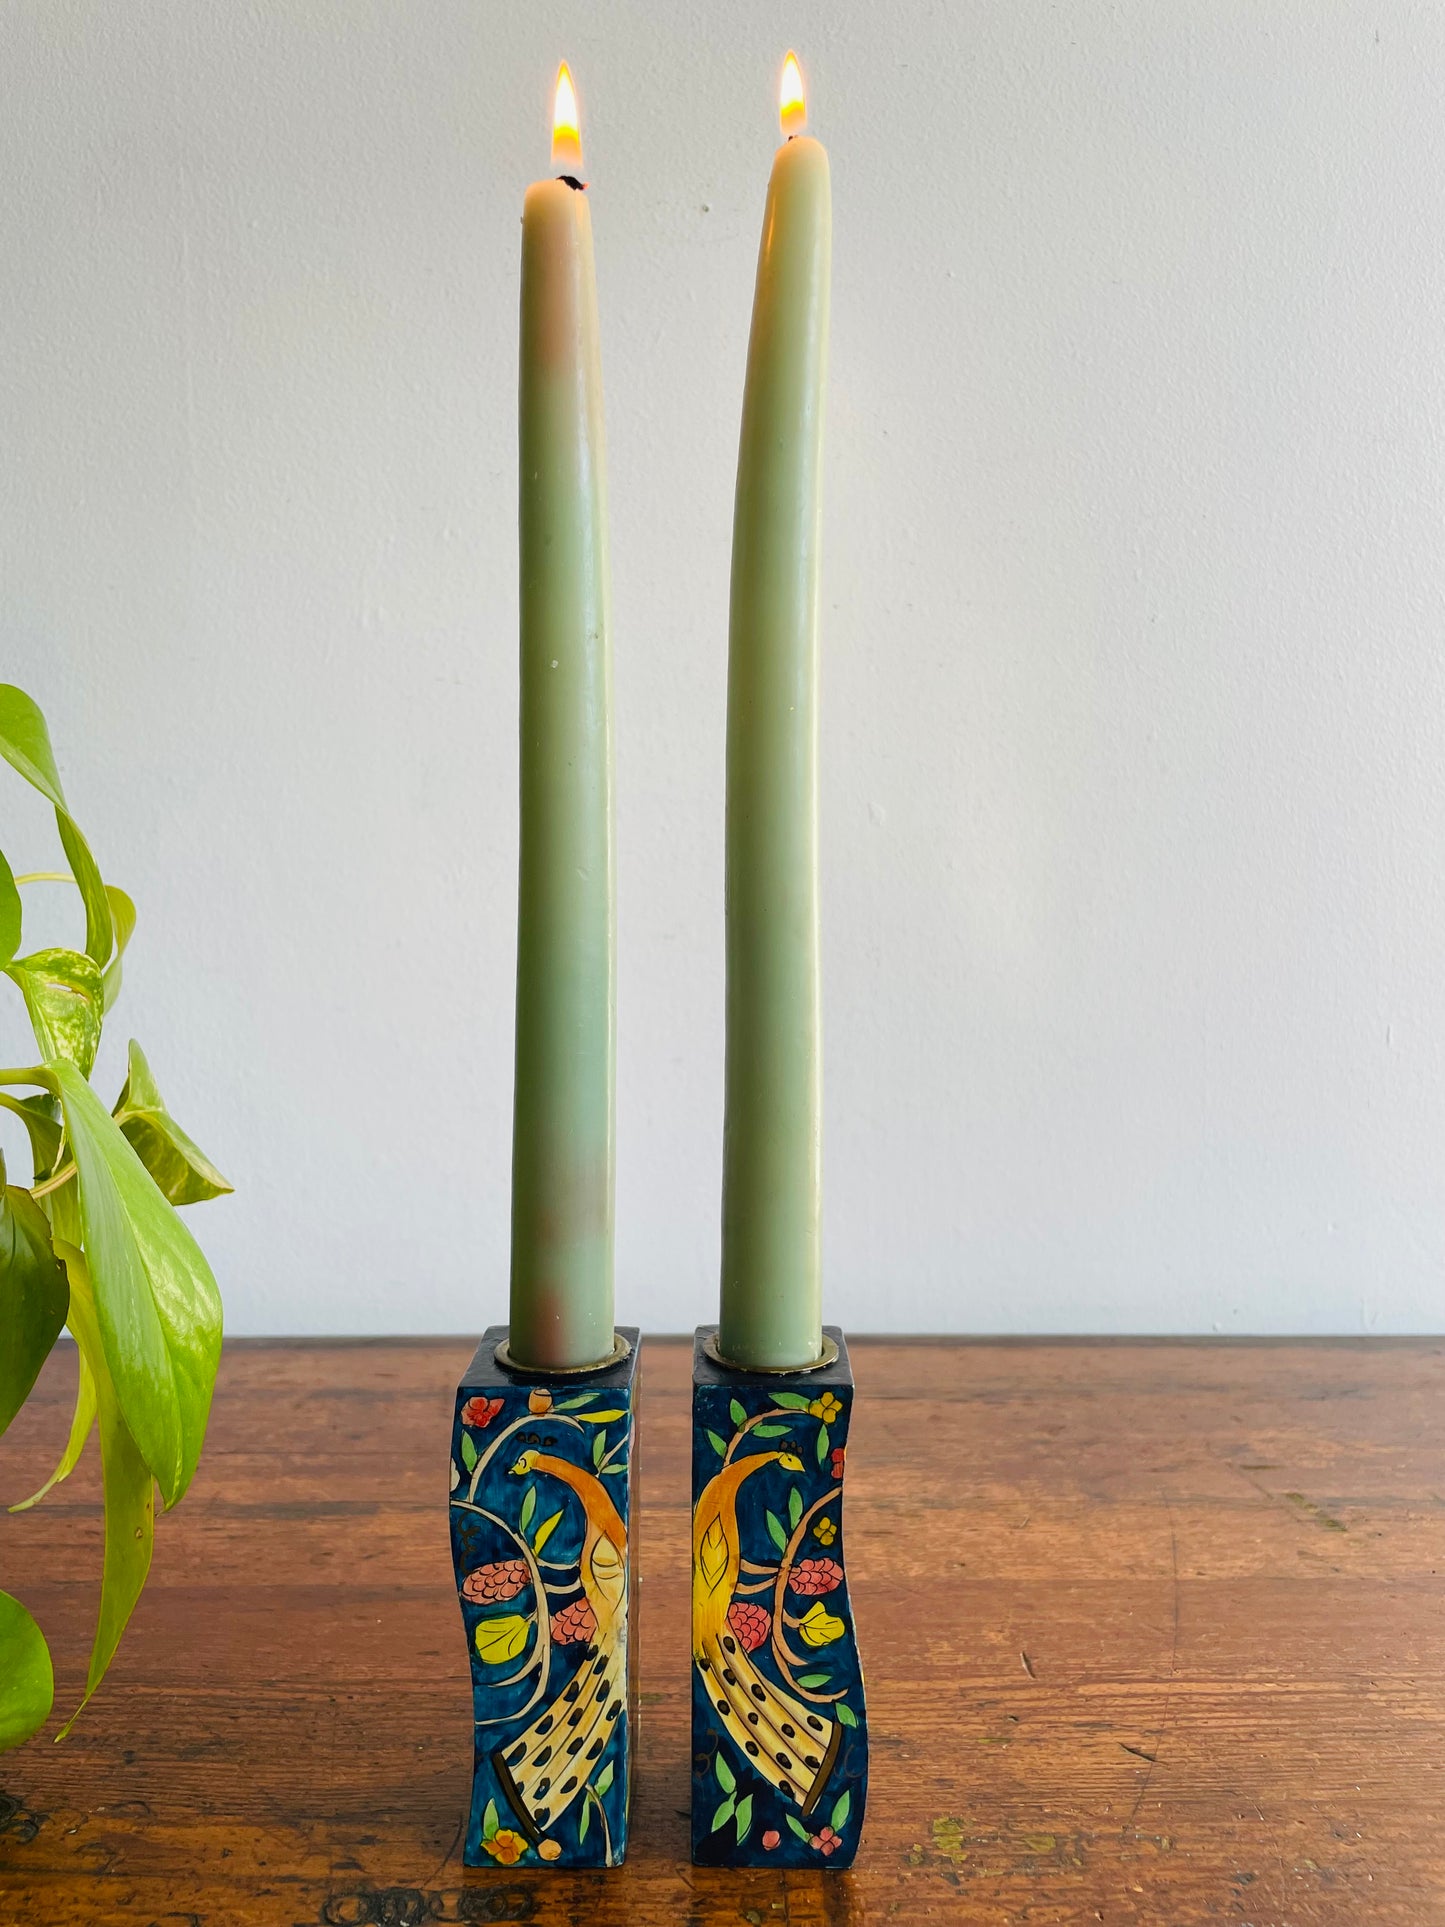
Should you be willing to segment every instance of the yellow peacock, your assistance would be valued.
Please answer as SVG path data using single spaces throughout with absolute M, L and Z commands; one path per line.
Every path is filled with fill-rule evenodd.
M 581 1586 L 597 1622 L 591 1650 L 578 1672 L 517 1738 L 491 1756 L 498 1779 L 522 1831 L 533 1844 L 583 1792 L 611 1738 L 625 1703 L 627 1536 L 624 1523 L 600 1478 L 570 1462 L 528 1447 L 510 1468 L 513 1474 L 543 1473 L 568 1486 L 584 1507 L 586 1526 L 580 1561 Z
M 695 1507 L 692 1622 L 694 1658 L 710 1700 L 727 1734 L 752 1767 L 807 1815 L 822 1792 L 838 1750 L 842 1731 L 838 1723 L 761 1676 L 726 1621 L 740 1571 L 740 1543 L 736 1512 L 738 1492 L 747 1477 L 774 1461 L 786 1471 L 802 1472 L 802 1462 L 791 1452 L 769 1451 L 726 1464 L 707 1484 Z

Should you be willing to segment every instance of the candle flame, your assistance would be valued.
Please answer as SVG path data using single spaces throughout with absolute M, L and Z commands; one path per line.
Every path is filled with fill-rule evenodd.
M 576 92 L 567 63 L 563 61 L 559 66 L 555 87 L 552 140 L 552 165 L 563 173 L 580 173 L 582 162 L 579 113 Z
M 785 59 L 782 71 L 779 101 L 781 128 L 786 139 L 804 132 L 807 122 L 806 96 L 802 74 L 796 54 L 790 50 Z

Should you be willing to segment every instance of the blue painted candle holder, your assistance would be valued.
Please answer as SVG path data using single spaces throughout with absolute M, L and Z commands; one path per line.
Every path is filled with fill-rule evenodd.
M 693 1578 L 692 1859 L 698 1865 L 846 1867 L 854 1860 L 864 1818 L 868 1757 L 864 1691 L 845 1574 L 842 1504 L 846 1441 L 855 1388 L 841 1330 L 828 1328 L 837 1359 L 807 1373 L 751 1372 L 725 1367 L 706 1349 L 717 1328 L 702 1327 L 695 1340 L 693 1398 Z
M 463 1860 L 470 1866 L 597 1868 L 619 1865 L 626 1851 L 632 1762 L 637 1728 L 632 1635 L 630 1534 L 639 1332 L 625 1328 L 627 1355 L 604 1369 L 572 1374 L 527 1373 L 505 1365 L 506 1326 L 489 1328 L 457 1390 L 451 1452 L 450 1540 L 471 1667 L 475 1729 L 474 1773 Z

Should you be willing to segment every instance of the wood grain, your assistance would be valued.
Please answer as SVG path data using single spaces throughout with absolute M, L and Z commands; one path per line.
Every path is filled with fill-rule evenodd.
M 1445 1343 L 853 1343 L 858 1396 L 849 1466 L 849 1574 L 868 1682 L 873 1765 L 867 1836 L 853 1873 L 715 1872 L 687 1865 L 689 1347 L 655 1339 L 645 1346 L 640 1550 L 644 1721 L 632 1855 L 618 1874 L 545 1876 L 461 1869 L 460 1834 L 470 1777 L 466 1662 L 448 1557 L 445 1471 L 452 1391 L 472 1347 L 460 1341 L 228 1346 L 206 1456 L 191 1495 L 159 1528 L 152 1581 L 104 1689 L 62 1747 L 43 1738 L 0 1762 L 0 1918 L 19 1927 L 112 1923 L 358 1927 L 466 1920 L 583 1924 L 1083 1923 L 1083 1927 L 1347 1927 L 1445 1923 Z M 0 1581 L 25 1596 L 53 1639 L 63 1707 L 78 1695 L 94 1608 L 100 1526 L 95 1451 L 38 1512 L 0 1521 Z M 62 1441 L 74 1362 L 59 1356 L 0 1452 L 4 1493 L 33 1490 Z

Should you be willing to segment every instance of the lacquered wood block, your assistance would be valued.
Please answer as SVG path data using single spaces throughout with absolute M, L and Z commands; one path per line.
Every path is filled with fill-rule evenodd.
M 694 1518 L 692 1621 L 692 1858 L 697 1865 L 846 1867 L 856 1854 L 864 1818 L 868 1757 L 863 1680 L 848 1597 L 843 1534 L 844 1469 L 854 1387 L 842 1333 L 829 1327 L 839 1357 L 829 1366 L 798 1374 L 741 1372 L 717 1364 L 703 1349 L 715 1327 L 697 1332 L 694 1355 L 692 1467 Z
M 451 1453 L 450 1541 L 471 1667 L 475 1729 L 473 1785 L 463 1858 L 470 1866 L 597 1868 L 618 1865 L 625 1855 L 636 1726 L 636 1686 L 631 1639 L 631 1528 L 639 1333 L 625 1329 L 629 1356 L 599 1373 L 546 1376 L 509 1372 L 496 1358 L 508 1328 L 490 1327 L 457 1390 Z

